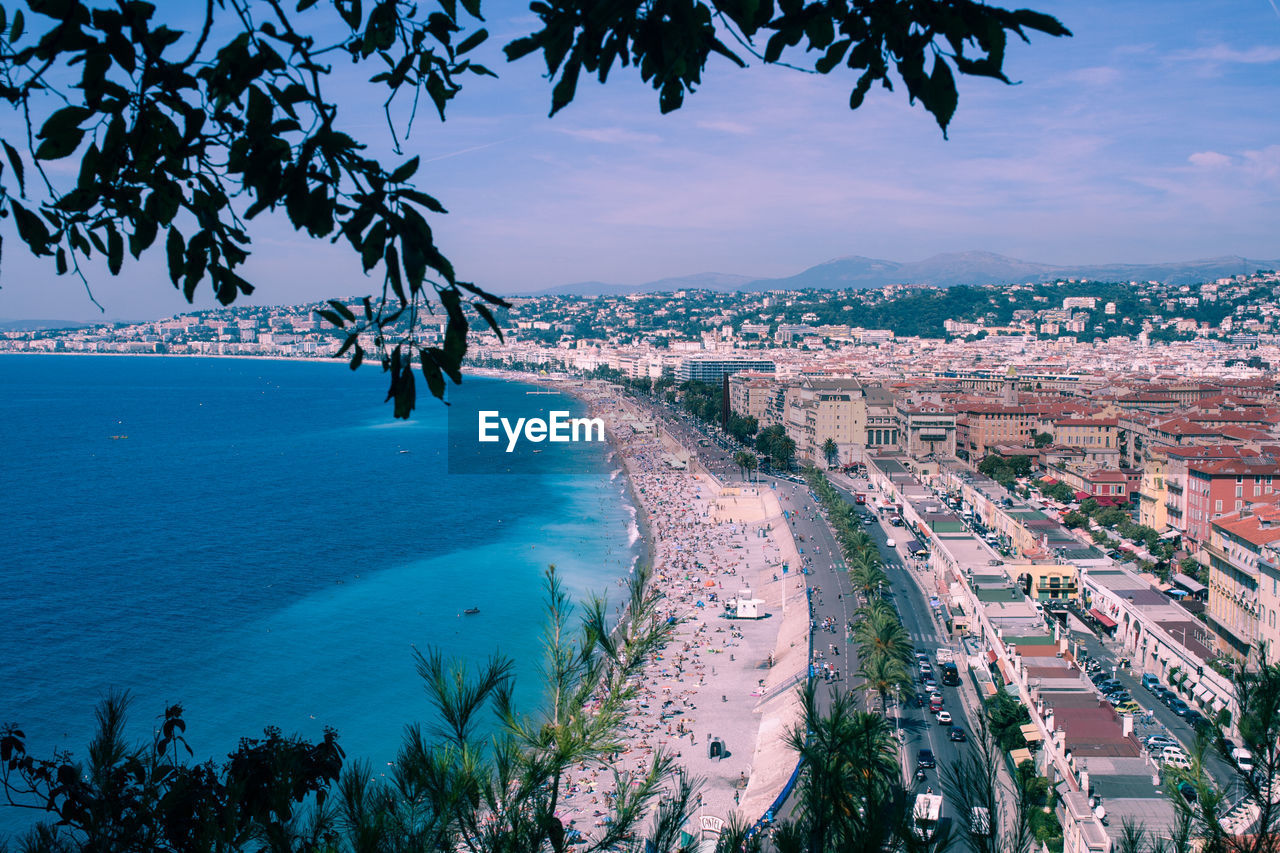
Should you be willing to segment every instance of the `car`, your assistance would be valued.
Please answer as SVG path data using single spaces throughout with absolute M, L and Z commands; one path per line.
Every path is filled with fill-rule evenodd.
M 918 757 L 917 762 L 919 767 L 926 768 L 932 768 L 936 767 L 936 762 L 934 754 L 931 749 L 926 748 L 918 750 Z
M 939 702 L 930 702 L 929 709 L 931 713 L 935 714 L 939 714 L 943 710 L 943 706 L 942 702 L 938 701 Z
M 1095 683 L 1095 687 L 1101 691 L 1105 695 L 1115 691 L 1124 689 L 1124 685 L 1118 681 L 1107 679 Z
M 922 663 L 929 661 L 929 657 L 927 653 L 922 651 L 917 650 L 914 653 L 915 658 Z
M 1213 734 L 1216 727 L 1205 717 L 1197 711 L 1191 710 L 1184 717 L 1192 727 L 1198 732 L 1203 732 L 1207 734 Z
M 1253 757 L 1250 751 L 1242 747 L 1236 747 L 1231 750 L 1230 755 L 1240 771 L 1247 773 L 1251 772 L 1254 768 Z
M 1144 689 L 1150 691 L 1160 683 L 1158 676 L 1150 673 L 1144 673 L 1141 677 L 1141 683 Z
M 931 703 L 935 702 L 940 703 L 944 703 L 944 696 L 939 692 L 934 691 L 930 693 L 929 699 Z
M 1137 703 L 1131 700 L 1120 703 L 1116 705 L 1116 709 L 1117 713 L 1127 715 L 1138 715 L 1143 713 L 1142 707 Z
M 1180 716 L 1185 716 L 1191 709 L 1187 703 L 1179 697 L 1173 696 L 1166 699 L 1166 703 L 1174 713 Z
M 1179 794 L 1190 804 L 1195 804 L 1198 799 L 1198 794 L 1196 788 L 1191 782 L 1184 780 L 1177 785 Z
M 937 716 L 938 723 L 941 725 L 950 725 L 952 722 L 952 715 L 948 712 L 942 709 Z
M 1132 701 L 1132 695 L 1126 690 L 1120 690 L 1106 695 L 1107 701 L 1114 706 L 1127 702 Z
M 886 540 L 886 546 L 890 548 L 895 548 L 896 544 L 895 540 L 891 538 Z
M 924 689 L 931 694 L 937 692 L 938 688 L 938 684 L 933 678 L 928 678 L 924 680 L 923 685 Z
M 953 726 L 949 733 L 950 740 L 954 742 L 965 742 L 967 739 L 967 734 L 963 728 Z
M 1176 747 L 1180 748 L 1179 742 L 1174 738 L 1164 735 L 1155 735 L 1148 737 L 1145 741 L 1146 745 L 1154 752 L 1156 750 L 1162 750 L 1166 747 Z
M 1185 754 L 1177 753 L 1171 753 L 1167 752 L 1161 756 L 1161 763 L 1167 767 L 1173 767 L 1179 769 L 1188 770 L 1192 767 L 1189 759 Z
M 1172 694 L 1172 691 L 1162 685 L 1157 685 L 1150 689 L 1152 694 L 1162 701 L 1166 701 L 1166 697 Z

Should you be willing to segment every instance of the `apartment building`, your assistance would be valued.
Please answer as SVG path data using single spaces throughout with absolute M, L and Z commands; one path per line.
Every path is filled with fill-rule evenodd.
M 1269 577 L 1263 578 L 1264 550 L 1271 544 L 1280 542 L 1280 506 L 1272 502 L 1254 504 L 1216 518 L 1210 524 L 1210 538 L 1202 545 L 1209 567 L 1207 618 L 1219 638 L 1219 649 L 1240 659 L 1251 660 L 1256 656 L 1263 626 L 1267 629 L 1268 638 L 1280 635 L 1276 624 L 1280 584 L 1273 566 Z M 1268 589 L 1265 603 L 1260 594 L 1262 586 Z M 1277 649 L 1269 649 L 1269 657 L 1274 660 Z
M 729 397 L 731 411 L 743 417 L 755 417 L 759 423 L 764 424 L 767 420 L 766 415 L 773 399 L 779 388 L 779 382 L 771 375 L 752 372 L 740 372 L 729 376 Z
M 898 435 L 903 448 L 908 455 L 919 458 L 939 455 L 949 457 L 956 456 L 956 412 L 950 408 L 938 404 L 922 403 L 914 404 L 900 398 L 895 407 Z
M 826 460 L 822 449 L 828 438 L 836 443 L 838 461 L 843 464 L 860 461 L 867 444 L 867 392 L 856 378 L 838 379 L 804 379 L 787 387 L 784 393 L 784 410 L 782 422 L 789 436 L 796 442 L 796 457 L 816 464 Z
M 1189 464 L 1186 487 L 1187 509 L 1185 536 L 1197 543 L 1209 540 L 1211 521 L 1221 515 L 1242 509 L 1250 501 L 1269 498 L 1277 484 L 1275 479 L 1280 476 L 1280 466 L 1271 456 L 1198 461 Z

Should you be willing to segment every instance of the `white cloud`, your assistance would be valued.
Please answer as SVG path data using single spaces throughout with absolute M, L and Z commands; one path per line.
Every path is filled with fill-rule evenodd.
M 722 120 L 705 120 L 696 122 L 696 126 L 703 129 L 718 131 L 738 135 L 748 135 L 754 132 L 752 128 L 742 123 L 738 122 Z
M 661 143 L 662 138 L 655 134 L 632 131 L 618 127 L 576 129 L 570 128 L 555 128 L 559 132 L 578 139 L 605 144 L 621 144 L 644 145 Z
M 1280 61 L 1280 46 L 1259 46 L 1243 49 L 1235 48 L 1225 44 L 1218 44 L 1213 46 L 1189 51 L 1185 51 L 1175 54 L 1173 58 L 1185 61 L 1219 64 L 1265 64 Z
M 1204 168 L 1214 168 L 1225 167 L 1231 165 L 1232 160 L 1229 156 L 1213 151 L 1194 152 L 1188 157 L 1188 161 L 1193 165 Z

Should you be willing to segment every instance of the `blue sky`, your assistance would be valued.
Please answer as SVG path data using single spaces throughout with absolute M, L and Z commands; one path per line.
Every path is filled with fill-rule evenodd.
M 1280 9 L 1270 0 L 1232 2 L 1029 3 L 1060 18 L 1076 35 L 1069 40 L 1033 36 L 1032 45 L 1011 44 L 1005 70 L 1019 85 L 962 77 L 958 111 L 945 141 L 928 113 L 907 105 L 905 93 L 874 90 L 857 112 L 847 108 L 852 76 L 839 70 L 826 77 L 758 65 L 742 71 L 714 57 L 699 91 L 675 114 L 660 116 L 656 96 L 631 69 L 616 69 L 607 87 L 583 79 L 575 103 L 548 120 L 550 89 L 536 56 L 508 65 L 498 57 L 499 46 L 537 26 L 521 2 L 488 3 L 489 62 L 501 78 L 469 80 L 443 125 L 421 114 L 405 149 L 423 158 L 418 184 L 444 202 L 451 214 L 433 219 L 437 240 L 463 277 L 503 293 L 524 292 L 584 279 L 628 283 L 706 271 L 780 277 L 843 254 L 913 261 L 939 252 L 978 249 L 1049 263 L 1145 262 L 1234 254 L 1280 258 Z M 288 303 L 380 290 L 342 250 L 297 236 L 277 221 L 259 220 L 249 275 L 259 286 L 255 303 Z M 77 282 L 23 257 L 6 219 L 0 317 L 101 318 Z M 91 282 L 108 318 L 153 318 L 186 310 L 157 260 L 128 265 L 118 281 L 95 269 Z M 363 137 L 385 139 L 385 125 L 354 76 L 341 82 L 348 128 Z

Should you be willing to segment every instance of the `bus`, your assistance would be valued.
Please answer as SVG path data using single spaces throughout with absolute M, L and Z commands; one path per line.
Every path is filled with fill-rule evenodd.
M 941 819 L 943 799 L 941 794 L 924 793 L 917 795 L 913 811 L 913 829 L 917 836 L 925 840 L 931 839 L 936 832 Z
M 957 664 L 951 662 L 941 664 L 941 684 L 951 686 L 959 686 L 960 680 Z

